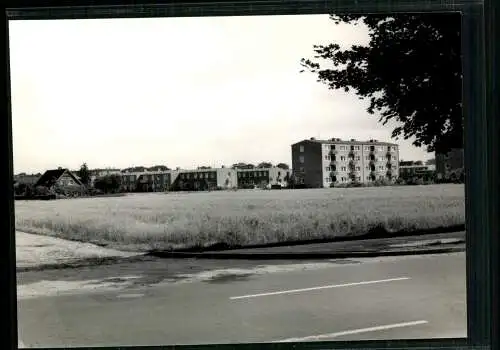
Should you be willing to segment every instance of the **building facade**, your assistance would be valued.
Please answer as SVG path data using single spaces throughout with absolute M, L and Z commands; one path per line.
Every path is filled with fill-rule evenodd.
M 414 165 L 416 164 L 403 165 L 399 164 L 399 177 L 405 180 L 415 178 L 415 177 L 420 178 L 431 178 L 435 173 L 436 169 L 435 165 Z
M 287 185 L 292 170 L 286 170 L 275 167 L 269 168 L 238 169 L 228 168 L 179 169 L 153 172 L 121 172 L 122 184 L 122 190 L 129 192 L 152 192 L 175 191 L 190 191 L 213 190 L 219 188 L 226 189 L 239 188 L 260 187 L 279 186 L 283 187 Z
M 439 179 L 445 178 L 452 172 L 464 167 L 464 148 L 452 148 L 449 152 L 445 154 L 436 152 L 435 156 L 436 162 L 436 174 Z
M 292 168 L 296 183 L 315 188 L 324 187 L 333 187 L 340 184 L 346 184 L 354 182 L 367 183 L 384 179 L 391 181 L 396 180 L 399 174 L 399 149 L 398 144 L 382 142 L 377 140 L 359 141 L 352 139 L 347 141 L 336 138 L 325 140 L 312 139 L 301 141 L 292 145 Z

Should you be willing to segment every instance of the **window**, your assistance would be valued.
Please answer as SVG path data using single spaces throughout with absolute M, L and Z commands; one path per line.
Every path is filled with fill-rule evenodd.
M 299 170 L 300 172 L 304 172 L 304 167 L 300 167 Z
M 281 174 L 281 172 L 279 170 L 277 174 L 278 174 L 279 177 Z
M 328 177 L 326 177 L 325 180 L 326 182 L 330 182 L 330 178 Z
M 360 150 L 360 146 L 355 146 L 354 149 L 359 151 Z
M 356 168 L 356 171 L 360 171 L 361 169 L 358 165 Z
M 333 150 L 335 150 L 335 145 L 330 145 L 330 149 Z
M 346 178 L 345 177 L 341 177 L 341 182 L 345 182 L 346 180 Z
M 304 146 L 302 145 L 300 145 L 299 150 L 300 148 L 300 152 L 304 152 Z
M 369 151 L 370 149 L 370 147 L 369 146 L 365 146 L 364 149 L 365 151 Z
M 360 156 L 356 156 L 356 161 L 360 161 L 361 159 L 361 157 Z
M 367 156 L 366 155 L 365 160 L 369 161 L 369 156 Z
M 340 146 L 340 150 L 345 150 L 346 148 L 346 146 Z
M 341 161 L 345 161 L 346 159 L 346 157 L 344 156 L 342 156 L 340 157 Z
M 304 156 L 300 156 L 299 158 L 299 162 L 302 163 L 304 163 Z
M 341 171 L 346 171 L 346 167 L 344 165 L 342 168 L 341 166 Z
M 330 171 L 330 167 L 326 167 L 326 171 Z

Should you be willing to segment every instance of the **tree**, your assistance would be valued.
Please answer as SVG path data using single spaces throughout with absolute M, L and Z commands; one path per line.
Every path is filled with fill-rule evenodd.
M 121 186 L 121 179 L 120 175 L 113 174 L 111 175 L 107 175 L 99 178 L 95 180 L 94 187 L 97 189 L 105 193 L 113 193 L 118 192 Z
M 432 158 L 426 161 L 426 165 L 435 165 L 436 163 L 436 159 L 434 158 Z
M 277 167 L 282 169 L 285 170 L 289 170 L 289 165 L 285 163 L 281 163 L 277 164 Z
M 78 172 L 78 177 L 79 175 L 80 180 L 83 184 L 83 185 L 87 186 L 90 184 L 91 180 L 91 174 L 89 169 L 86 163 L 83 163 L 80 168 Z
M 272 168 L 272 163 L 268 162 L 262 162 L 257 165 L 257 168 L 263 168 L 265 169 Z
M 256 167 L 252 164 L 249 164 L 240 162 L 240 163 L 233 164 L 232 167 L 234 169 L 252 169 Z
M 382 15 L 332 15 L 331 19 L 338 23 L 365 24 L 370 32 L 370 41 L 368 46 L 355 45 L 343 51 L 337 43 L 314 46 L 315 60 L 321 60 L 322 64 L 310 59 L 302 59 L 301 64 L 306 69 L 316 74 L 319 82 L 326 84 L 331 89 L 342 89 L 347 92 L 353 90 L 362 99 L 369 99 L 370 103 L 367 112 L 371 114 L 380 113 L 379 121 L 385 124 L 391 120 L 397 122 L 398 126 L 392 131 L 392 137 L 398 139 L 401 135 L 406 139 L 414 137 L 413 144 L 418 147 L 426 146 L 428 151 L 445 152 L 454 147 L 463 148 L 463 138 L 461 51 L 461 15 L 454 13 L 432 14 L 412 14 Z M 334 67 L 325 66 L 326 61 Z
M 149 171 L 166 171 L 170 170 L 167 166 L 163 165 L 155 165 L 147 169 Z

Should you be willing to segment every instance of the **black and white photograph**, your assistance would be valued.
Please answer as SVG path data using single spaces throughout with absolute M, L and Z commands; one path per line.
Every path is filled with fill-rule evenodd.
M 467 337 L 465 237 L 464 136 L 462 89 L 461 14 L 413 14 L 361 15 L 294 15 L 9 21 L 14 175 L 18 334 L 19 348 L 174 345 L 460 338 Z

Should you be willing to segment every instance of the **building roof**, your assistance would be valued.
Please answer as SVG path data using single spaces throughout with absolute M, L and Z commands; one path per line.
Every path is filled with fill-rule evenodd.
M 333 138 L 328 140 L 311 138 L 309 139 L 305 139 L 296 143 L 292 144 L 292 146 L 295 145 L 305 143 L 313 143 L 328 144 L 361 145 L 370 145 L 393 146 L 398 146 L 398 144 L 394 143 L 385 142 L 381 142 L 377 140 L 370 140 L 362 141 L 353 139 L 349 140 L 344 140 L 337 138 Z
M 81 185 L 81 183 L 79 179 L 67 169 L 54 169 L 52 170 L 47 170 L 38 180 L 35 185 L 36 186 L 44 186 L 49 187 L 53 186 L 58 179 L 64 174 L 67 173 Z

